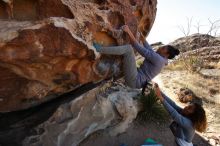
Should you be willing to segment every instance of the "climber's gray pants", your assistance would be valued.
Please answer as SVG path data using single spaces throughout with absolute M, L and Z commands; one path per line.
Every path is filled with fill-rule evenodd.
M 104 54 L 115 55 L 123 55 L 123 68 L 125 79 L 125 81 L 126 85 L 132 88 L 136 88 L 136 84 L 137 70 L 135 56 L 133 49 L 131 45 L 124 45 L 122 46 L 107 47 L 103 47 L 100 49 L 100 53 Z

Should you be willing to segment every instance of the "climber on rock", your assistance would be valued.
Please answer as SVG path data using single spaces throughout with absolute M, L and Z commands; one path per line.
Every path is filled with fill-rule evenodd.
M 94 43 L 93 44 L 97 51 L 103 54 L 116 55 L 123 55 L 123 68 L 125 79 L 126 85 L 127 85 L 132 88 L 142 88 L 149 82 L 158 74 L 159 74 L 163 67 L 168 64 L 168 59 L 172 59 L 177 55 L 179 54 L 179 50 L 169 45 L 165 45 L 161 47 L 155 52 L 150 45 L 146 42 L 145 38 L 141 35 L 141 39 L 143 43 L 143 46 L 138 42 L 131 31 L 127 25 L 123 25 L 125 26 L 122 26 L 122 30 L 128 34 L 130 38 L 132 45 L 128 44 L 128 45 L 117 46 L 107 47 L 102 47 L 100 44 Z M 145 59 L 142 65 L 138 69 L 136 66 L 135 54 L 134 53 L 133 48 L 141 55 L 145 58 Z

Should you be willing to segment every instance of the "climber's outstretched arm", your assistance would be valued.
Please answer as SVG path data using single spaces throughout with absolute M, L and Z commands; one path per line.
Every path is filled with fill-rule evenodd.
M 141 45 L 140 45 L 127 25 L 124 25 L 122 28 L 129 36 L 131 40 L 132 44 L 137 52 L 139 53 L 144 57 L 153 63 L 156 63 L 158 60 L 157 61 L 158 55 L 156 52 L 152 51 L 152 49 L 147 49 Z M 146 47 L 150 47 L 149 45 Z
M 146 40 L 145 36 L 141 33 L 139 33 L 141 42 L 142 42 L 145 49 L 148 49 L 153 51 L 153 49 L 152 48 Z
M 127 25 L 123 25 L 125 26 L 122 26 L 122 30 L 128 34 L 130 38 L 132 43 L 138 43 L 138 42 L 134 36 L 130 29 Z
M 145 48 L 141 45 L 140 45 L 134 36 L 133 33 L 132 33 L 127 25 L 124 25 L 122 28 L 129 36 L 131 40 L 132 44 L 134 47 L 138 52 L 139 53 L 143 56 L 145 57 Z
M 153 51 L 153 49 L 152 48 L 146 40 L 145 41 L 144 39 L 143 44 L 145 48 Z

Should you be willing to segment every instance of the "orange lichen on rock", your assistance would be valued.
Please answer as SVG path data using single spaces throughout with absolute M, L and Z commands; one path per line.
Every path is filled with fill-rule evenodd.
M 116 74 L 120 71 L 120 57 L 108 56 L 101 56 L 95 49 L 92 45 L 92 42 L 98 42 L 104 46 L 121 45 L 129 43 L 129 38 L 119 30 L 121 26 L 127 24 L 135 35 L 139 30 L 143 35 L 147 36 L 155 19 L 157 0 L 85 0 L 80 1 L 76 0 L 5 0 L 0 2 L 0 95 L 0 112 L 4 112 L 24 109 L 41 103 L 56 97 L 64 93 L 75 89 L 86 83 L 99 81 Z

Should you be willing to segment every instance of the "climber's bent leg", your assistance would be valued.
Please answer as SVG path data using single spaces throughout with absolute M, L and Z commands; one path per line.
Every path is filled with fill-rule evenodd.
M 138 73 L 137 70 L 135 56 L 133 49 L 131 45 L 126 45 L 127 50 L 129 50 L 122 56 L 124 57 L 123 60 L 123 67 L 125 79 L 126 85 L 127 85 L 132 88 L 136 88 L 136 78 Z
M 135 55 L 133 49 L 131 45 L 123 45 L 123 46 L 105 47 L 101 47 L 100 49 L 100 53 L 104 54 L 115 55 L 123 55 L 123 68 L 125 79 L 126 85 L 127 85 L 132 88 L 136 88 L 136 84 L 137 70 L 135 58 Z
M 123 55 L 127 53 L 128 52 L 130 52 L 130 47 L 128 47 L 132 45 L 121 45 L 123 46 L 119 46 L 105 47 L 100 47 L 99 53 L 100 52 L 102 54 L 117 55 Z

